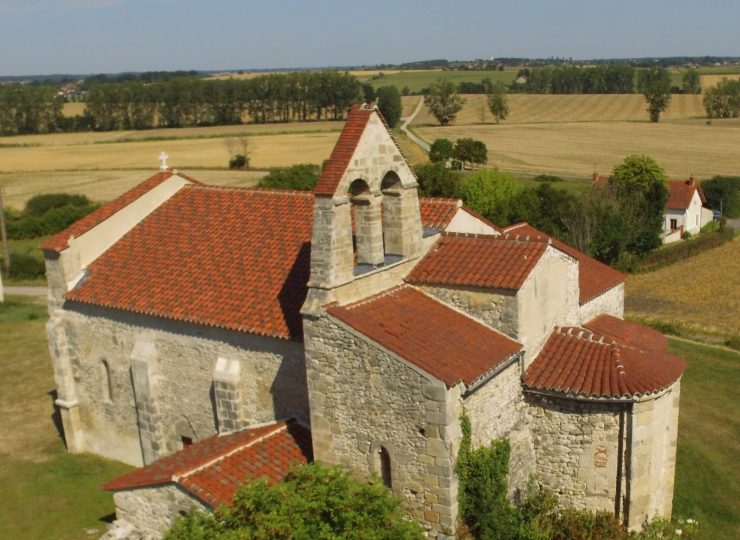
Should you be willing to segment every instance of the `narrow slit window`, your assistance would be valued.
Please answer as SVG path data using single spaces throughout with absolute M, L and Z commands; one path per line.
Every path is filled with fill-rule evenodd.
M 108 362 L 105 360 L 101 360 L 100 368 L 101 376 L 101 383 L 104 400 L 108 402 L 113 402 L 113 390 L 110 369 Z

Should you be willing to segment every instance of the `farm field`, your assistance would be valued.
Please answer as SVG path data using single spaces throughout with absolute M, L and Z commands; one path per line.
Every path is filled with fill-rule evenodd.
M 7 354 L 0 355 L 0 368 L 5 375 L 0 381 L 0 414 L 7 420 L 0 425 L 0 485 L 4 486 L 0 508 L 0 538 L 80 540 L 100 536 L 114 509 L 111 494 L 100 490 L 100 484 L 129 470 L 127 466 L 86 454 L 67 454 L 55 423 L 51 392 L 54 386 L 44 327 L 47 316 L 45 306 L 27 298 L 11 297 L 6 304 L 0 304 L 0 350 Z M 740 514 L 737 510 L 738 488 L 732 473 L 740 443 L 737 403 L 733 398 L 738 384 L 738 354 L 670 338 L 670 351 L 688 358 L 689 365 L 683 379 L 674 507 L 674 516 L 698 519 L 703 539 L 728 540 L 737 538 Z M 93 536 L 85 531 L 97 529 Z
M 567 122 L 534 124 L 456 125 L 445 127 L 415 127 L 416 133 L 429 141 L 442 137 L 454 140 L 465 137 L 482 140 L 487 146 L 489 163 L 514 173 L 551 174 L 581 178 L 589 178 L 594 170 L 606 174 L 629 154 L 645 154 L 653 157 L 673 178 L 686 178 L 690 175 L 705 178 L 720 174 L 733 175 L 740 171 L 740 153 L 736 150 L 740 136 L 740 122 L 732 120 L 726 122 L 715 120 L 711 126 L 702 121 L 683 121 L 654 123 L 646 122 Z
M 740 79 L 740 73 L 728 74 L 727 72 L 722 74 L 702 74 L 700 77 L 700 81 L 702 89 L 705 90 L 717 84 L 726 78 L 736 80 Z
M 640 121 L 645 122 L 649 120 L 644 96 L 636 94 L 575 94 L 563 95 L 541 94 L 509 94 L 508 101 L 510 112 L 504 124 L 531 123 L 617 121 Z M 667 110 L 661 115 L 661 121 L 697 118 L 705 118 L 701 95 L 675 94 L 672 98 Z M 494 119 L 488 108 L 486 95 L 463 95 L 466 101 L 455 121 L 455 125 L 494 123 Z M 438 122 L 425 105 L 413 121 L 414 126 L 432 125 L 439 126 Z M 420 96 L 406 96 L 401 99 L 404 106 L 413 107 L 418 103 Z
M 451 81 L 456 84 L 463 82 L 471 82 L 478 83 L 485 78 L 489 78 L 494 82 L 500 81 L 509 86 L 516 77 L 519 68 L 510 68 L 503 71 L 491 70 L 479 71 L 435 70 L 410 70 L 384 74 L 378 78 L 377 73 L 370 73 L 366 76 L 357 75 L 360 80 L 371 84 L 376 88 L 389 85 L 394 85 L 400 90 L 407 85 L 412 92 L 418 92 L 441 78 Z
M 648 321 L 657 321 L 682 327 L 689 331 L 721 336 L 725 339 L 733 335 L 740 336 L 740 288 L 737 280 L 740 275 L 740 237 L 736 237 L 732 242 L 653 272 L 629 275 L 626 282 L 625 299 L 626 316 Z

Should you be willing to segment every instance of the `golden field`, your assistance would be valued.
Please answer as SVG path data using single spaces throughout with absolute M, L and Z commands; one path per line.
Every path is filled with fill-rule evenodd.
M 699 255 L 673 264 L 654 272 L 629 275 L 626 282 L 625 297 L 626 315 L 646 320 L 660 321 L 685 327 L 691 330 L 727 336 L 740 335 L 740 290 L 737 279 L 740 274 L 740 237 L 718 248 L 709 250 Z
M 579 177 L 589 177 L 594 170 L 606 174 L 629 154 L 645 154 L 654 158 L 672 178 L 686 178 L 690 175 L 705 178 L 720 174 L 737 175 L 740 171 L 740 119 L 714 121 L 711 126 L 702 120 L 688 120 L 653 124 L 648 122 L 573 122 L 530 124 L 503 123 L 499 125 L 457 125 L 445 127 L 421 127 L 414 130 L 429 142 L 441 137 L 453 140 L 464 137 L 480 139 L 487 145 L 489 164 L 514 172 L 531 173 L 548 173 Z
M 639 94 L 575 94 L 563 95 L 541 94 L 509 94 L 508 101 L 510 112 L 505 124 L 526 123 L 578 122 L 609 121 L 649 121 L 644 97 Z M 661 116 L 661 120 L 673 120 L 705 117 L 701 95 L 677 94 L 672 97 L 667 109 Z M 495 122 L 488 108 L 486 95 L 463 95 L 466 101 L 456 120 L 454 125 L 490 123 Z M 414 126 L 439 125 L 425 105 L 414 120 Z M 420 96 L 406 96 L 401 99 L 406 109 L 417 104 Z
M 732 79 L 736 80 L 740 79 L 740 73 L 736 73 L 732 74 L 718 74 L 700 75 L 700 82 L 701 86 L 704 90 L 716 85 L 724 79 Z

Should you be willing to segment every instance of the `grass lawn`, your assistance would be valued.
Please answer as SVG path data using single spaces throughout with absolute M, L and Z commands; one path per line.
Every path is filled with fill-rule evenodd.
M 688 367 L 682 380 L 677 463 L 673 516 L 697 519 L 700 525 L 701 537 L 708 540 L 733 539 L 740 538 L 740 488 L 738 483 L 737 462 L 740 451 L 740 402 L 737 397 L 740 384 L 740 353 L 728 351 L 670 338 L 670 351 L 687 359 Z
M 48 539 L 70 540 L 98 538 L 105 530 L 105 522 L 114 510 L 111 494 L 100 489 L 101 483 L 132 469 L 125 465 L 85 454 L 68 454 L 58 430 L 52 395 L 55 385 L 48 353 L 44 326 L 47 318 L 46 307 L 40 300 L 9 296 L 0 308 L 0 415 L 3 419 L 0 432 L 0 538 L 37 540 Z M 84 531 L 93 529 L 98 530 L 90 535 Z

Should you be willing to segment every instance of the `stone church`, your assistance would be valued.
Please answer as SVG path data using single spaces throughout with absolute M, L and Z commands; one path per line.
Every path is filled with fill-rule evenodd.
M 457 479 L 453 468 L 461 438 L 460 419 L 463 410 L 471 417 L 474 445 L 485 445 L 495 438 L 508 438 L 512 448 L 509 484 L 512 496 L 532 478 L 558 495 L 563 504 L 613 512 L 633 529 L 651 515 L 670 516 L 673 492 L 680 384 L 685 362 L 667 352 L 667 340 L 658 332 L 623 320 L 623 275 L 524 223 L 501 229 L 463 206 L 459 200 L 419 198 L 417 181 L 376 108 L 356 105 L 313 192 L 213 187 L 173 170 L 163 170 L 44 244 L 49 290 L 48 335 L 66 441 L 70 452 L 90 452 L 141 467 L 103 486 L 113 492 L 117 509 L 116 538 L 158 538 L 180 512 L 225 504 L 248 475 L 280 480 L 290 465 L 314 460 L 341 465 L 360 475 L 378 474 L 434 539 L 455 536 L 457 518 Z

